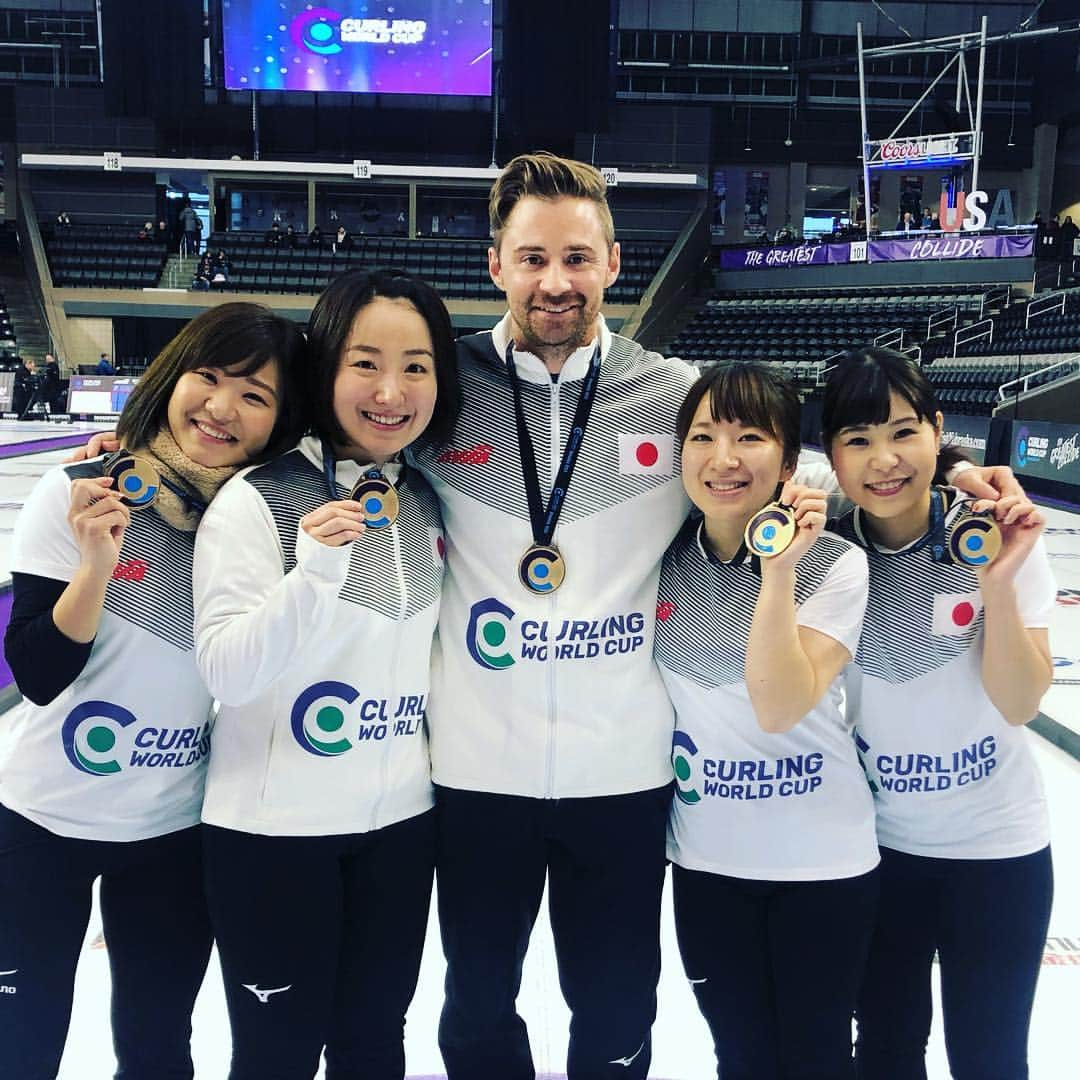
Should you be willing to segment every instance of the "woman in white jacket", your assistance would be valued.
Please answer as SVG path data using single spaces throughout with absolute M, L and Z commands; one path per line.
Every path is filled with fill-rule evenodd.
M 404 1074 L 403 1019 L 416 985 L 427 920 L 434 860 L 433 800 L 424 713 L 445 552 L 437 501 L 420 475 L 399 461 L 399 453 L 422 434 L 438 441 L 452 432 L 459 399 L 451 321 L 437 293 L 419 280 L 390 271 L 354 271 L 332 282 L 311 313 L 307 388 L 315 429 L 292 451 L 263 467 L 245 470 L 224 488 L 198 534 L 194 573 L 197 660 L 208 686 L 220 702 L 203 812 L 207 892 L 222 964 L 234 1041 L 231 1080 L 298 1080 L 315 1075 L 325 1047 L 328 1076 L 399 1080 Z

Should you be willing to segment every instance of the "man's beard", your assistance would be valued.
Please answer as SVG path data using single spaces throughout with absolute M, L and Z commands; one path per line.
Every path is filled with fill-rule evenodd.
M 553 328 L 548 329 L 546 337 L 538 332 L 543 320 L 543 314 L 530 304 L 521 330 L 526 342 L 534 348 L 568 348 L 572 351 L 586 343 L 590 338 L 595 316 L 589 316 L 583 297 L 575 297 L 573 302 L 576 306 L 573 317 L 557 331 Z M 559 307 L 553 303 L 550 307 Z

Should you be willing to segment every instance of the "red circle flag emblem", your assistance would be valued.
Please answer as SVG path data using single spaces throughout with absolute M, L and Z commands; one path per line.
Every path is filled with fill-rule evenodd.
M 637 446 L 635 455 L 639 464 L 646 467 L 650 467 L 656 464 L 660 455 L 657 447 L 652 441 L 643 441 Z
M 673 478 L 675 451 L 673 434 L 649 433 L 619 433 L 617 436 L 619 473 L 623 475 L 653 475 Z
M 966 600 L 955 605 L 953 609 L 952 616 L 953 622 L 958 626 L 966 626 L 970 624 L 975 616 L 974 606 Z

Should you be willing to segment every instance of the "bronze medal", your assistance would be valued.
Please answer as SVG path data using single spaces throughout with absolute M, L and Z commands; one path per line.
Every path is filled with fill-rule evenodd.
M 991 511 L 978 512 L 962 511 L 949 528 L 946 542 L 950 557 L 954 562 L 974 568 L 989 565 L 1000 552 L 1002 544 L 1001 533 Z
M 751 554 L 763 558 L 770 558 L 779 555 L 790 546 L 796 534 L 797 528 L 792 509 L 780 503 L 771 503 L 752 517 L 747 524 L 744 534 L 744 538 L 747 549 Z
M 105 473 L 115 480 L 114 491 L 118 494 L 124 504 L 134 508 L 144 508 L 152 505 L 156 499 L 160 489 L 161 481 L 157 470 L 151 463 L 128 452 L 121 450 L 111 456 L 106 462 Z
M 524 586 L 531 592 L 542 594 L 554 592 L 564 581 L 566 569 L 564 560 L 555 546 L 536 544 L 528 548 L 519 562 L 519 578 Z
M 355 485 L 350 495 L 351 499 L 361 504 L 365 525 L 369 528 L 378 529 L 388 527 L 396 521 L 399 513 L 399 499 L 395 486 L 376 472 L 365 476 Z

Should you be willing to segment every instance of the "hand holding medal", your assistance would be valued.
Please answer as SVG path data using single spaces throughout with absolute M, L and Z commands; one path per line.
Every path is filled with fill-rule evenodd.
M 747 551 L 761 560 L 763 575 L 767 565 L 773 570 L 793 568 L 800 558 L 812 545 L 824 528 L 827 514 L 827 493 L 819 489 L 808 488 L 788 481 L 784 486 L 778 500 L 766 506 L 748 521 L 744 535 Z
M 340 547 L 357 539 L 365 530 L 366 526 L 363 506 L 358 501 L 350 500 L 331 500 L 300 519 L 300 526 L 304 532 L 323 545 L 330 547 Z
M 125 531 L 130 521 L 130 510 L 113 488 L 114 481 L 110 476 L 78 479 L 71 484 L 71 499 L 67 519 L 79 546 L 82 563 L 95 577 L 108 579 L 117 565 Z
M 955 546 L 963 545 L 967 557 L 963 561 L 974 568 L 982 589 L 1007 584 L 1011 587 L 1017 572 L 1029 555 L 1045 526 L 1045 517 L 1025 495 L 1010 495 L 995 501 L 981 500 L 967 504 L 952 524 L 947 541 L 951 555 Z M 981 562 L 976 562 L 971 554 L 984 556 Z M 981 543 L 973 542 L 972 536 L 977 536 Z

